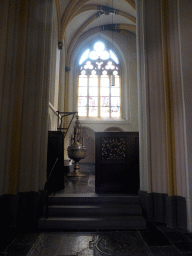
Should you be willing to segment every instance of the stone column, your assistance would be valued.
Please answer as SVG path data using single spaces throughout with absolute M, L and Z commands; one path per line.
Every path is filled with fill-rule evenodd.
M 179 44 L 180 51 L 180 55 L 176 54 L 176 58 L 180 57 L 181 79 L 179 82 L 182 86 L 178 89 L 178 116 L 180 117 L 178 130 L 180 138 L 180 151 L 177 155 L 181 154 L 179 159 L 180 163 L 180 170 L 177 177 L 179 186 L 178 191 L 179 195 L 184 196 L 186 193 L 187 211 L 187 227 L 190 232 L 192 232 L 192 168 L 192 110 L 192 74 L 191 70 L 192 64 L 192 22 L 191 14 L 192 10 L 192 2 L 188 0 L 177 0 L 178 6 L 177 5 L 178 16 L 179 42 L 175 45 Z M 183 144 L 183 136 L 184 138 L 184 147 Z M 184 125 L 183 122 L 183 118 L 184 120 Z
M 32 221 L 36 218 L 41 198 L 39 191 L 43 190 L 46 179 L 47 147 L 47 131 L 48 103 L 49 85 L 50 57 L 51 35 L 51 25 L 53 1 L 49 0 L 36 0 L 32 1 L 26 0 L 11 1 L 2 0 L 0 4 L 0 16 L 2 43 L 0 47 L 0 51 L 2 58 L 0 58 L 1 65 L 0 74 L 0 107 L 1 111 L 0 126 L 0 152 L 1 156 L 0 167 L 0 192 L 1 198 L 5 204 L 4 211 L 5 223 L 7 219 L 10 224 L 15 224 L 19 221 L 23 221 L 22 216 L 28 216 L 28 220 Z
M 186 228 L 186 204 L 185 199 L 186 195 L 185 142 L 184 133 L 185 135 L 184 113 L 181 81 L 180 58 L 178 20 L 178 6 L 176 1 L 162 0 L 143 0 L 141 1 L 136 1 L 137 11 L 137 43 L 138 65 L 139 112 L 140 130 L 140 175 L 141 179 L 140 194 L 142 203 L 148 220 L 162 222 L 166 222 L 169 226 Z
M 145 0 L 136 2 L 137 8 L 137 43 L 138 65 L 138 80 L 139 102 L 139 118 L 140 150 L 140 195 L 146 217 L 150 221 L 158 221 L 163 222 L 165 221 L 164 196 L 167 192 L 166 142 L 165 131 L 165 114 L 164 91 L 163 66 L 161 35 L 161 15 L 160 0 Z
M 43 189 L 46 179 L 47 140 L 48 108 L 49 82 L 50 60 L 51 38 L 51 24 L 53 3 L 49 0 L 36 0 L 31 2 L 29 7 L 30 13 L 28 25 L 26 52 L 25 80 L 24 87 L 23 103 L 22 124 L 21 154 L 20 157 L 20 176 L 19 191 L 23 192 L 28 191 L 38 191 Z

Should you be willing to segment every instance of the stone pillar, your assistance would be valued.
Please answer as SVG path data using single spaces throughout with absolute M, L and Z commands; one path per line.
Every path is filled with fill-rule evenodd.
M 192 110 L 192 74 L 191 70 L 192 62 L 192 36 L 191 32 L 192 28 L 192 20 L 191 16 L 192 8 L 192 2 L 189 0 L 178 0 L 178 10 L 179 38 L 180 55 L 181 79 L 182 89 L 179 88 L 178 103 L 178 115 L 184 119 L 184 129 L 182 126 L 180 129 L 181 133 L 179 135 L 181 136 L 181 140 L 185 140 L 184 146 L 179 149 L 182 150 L 179 160 L 180 162 L 181 171 L 178 175 L 179 193 L 181 196 L 186 194 L 187 210 L 187 227 L 190 232 L 192 232 L 192 169 L 192 114 L 191 116 Z M 181 118 L 180 126 L 183 125 Z M 184 152 L 185 153 L 184 158 L 183 156 Z M 179 98 L 182 97 L 182 100 Z M 183 157 L 185 160 L 183 161 Z M 183 111 L 183 113 L 180 112 Z
M 161 41 L 161 25 L 160 0 L 151 1 L 147 0 L 145 1 L 137 1 L 137 41 L 138 63 L 138 79 L 139 101 L 140 143 L 140 164 L 141 188 L 149 193 L 153 192 L 160 193 L 167 193 L 166 152 L 165 127 L 165 115 L 163 70 L 162 48 Z
M 185 132 L 184 113 L 182 91 L 180 60 L 179 32 L 178 27 L 179 21 L 177 1 L 161 0 L 140 0 L 136 1 L 137 11 L 137 38 L 138 72 L 139 108 L 140 135 L 140 175 L 141 179 L 140 192 L 141 199 L 147 219 L 152 221 L 165 222 L 170 226 L 175 227 L 186 228 L 186 187 L 185 138 Z
M 147 80 L 148 82 L 147 69 L 147 62 L 145 50 L 146 44 L 145 40 L 144 19 L 144 0 L 140 1 L 137 1 L 137 33 L 137 72 L 138 90 L 138 94 L 139 116 L 138 114 L 139 122 L 139 136 L 140 168 L 140 190 L 150 193 L 152 192 L 152 176 L 151 172 L 150 149 L 150 138 L 149 115 L 148 92 Z
M 32 1 L 26 0 L 11 1 L 2 0 L 0 4 L 0 16 L 2 43 L 0 46 L 1 61 L 0 78 L 0 107 L 1 111 L 0 126 L 0 152 L 1 156 L 0 167 L 0 195 L 3 197 L 5 205 L 4 212 L 10 224 L 15 224 L 19 220 L 23 221 L 21 215 L 27 215 L 32 221 L 36 218 L 39 205 L 41 198 L 39 191 L 43 190 L 46 179 L 47 147 L 48 104 L 49 86 L 50 57 L 51 35 L 51 22 L 53 1 L 49 0 L 36 0 Z
M 21 154 L 20 157 L 20 178 L 19 191 L 23 192 L 28 191 L 38 191 L 43 189 L 46 179 L 46 167 L 47 151 L 48 109 L 49 81 L 50 59 L 51 37 L 51 24 L 53 3 L 49 0 L 36 0 L 31 2 L 29 7 L 30 13 L 28 25 L 26 52 L 25 80 L 24 87 L 23 103 L 22 124 Z

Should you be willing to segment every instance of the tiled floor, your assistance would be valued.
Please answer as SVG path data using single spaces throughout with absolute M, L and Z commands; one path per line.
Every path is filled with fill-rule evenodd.
M 61 231 L 52 231 L 46 232 L 42 230 L 20 231 L 14 234 L 11 228 L 1 240 L 1 251 L 0 256 L 4 255 L 9 256 L 76 256 L 74 255 L 83 256 L 104 256 L 108 255 L 117 256 L 125 256 L 130 255 L 135 256 L 156 255 L 158 256 L 163 255 L 167 256 L 172 255 L 182 255 L 188 256 L 192 255 L 192 233 L 188 233 L 185 231 L 169 228 L 164 225 L 147 223 L 147 230 L 113 230 L 109 231 L 93 230 L 88 232 L 83 230 L 79 230 L 69 231 L 65 230 Z
M 105 256 L 109 255 L 114 256 L 125 256 L 129 255 L 136 256 L 154 255 L 158 256 L 163 255 L 167 256 L 172 255 L 182 255 L 188 256 L 192 255 L 192 233 L 167 227 L 163 224 L 153 223 L 147 223 L 147 230 L 106 230 L 92 230 L 88 232 L 84 230 L 77 230 L 69 231 L 65 230 L 59 231 L 47 231 L 35 229 L 27 230 L 18 230 L 14 228 L 7 230 L 1 239 L 0 250 L 0 256 L 78 256 Z M 91 175 L 89 178 L 76 182 L 68 180 L 65 187 L 64 191 L 59 192 L 60 196 L 63 193 L 90 193 L 94 192 L 94 176 Z

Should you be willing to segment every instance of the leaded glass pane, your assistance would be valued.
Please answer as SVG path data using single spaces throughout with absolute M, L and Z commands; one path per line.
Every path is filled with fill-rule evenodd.
M 101 87 L 100 90 L 100 95 L 103 96 L 109 96 L 109 87 Z
M 120 98 L 118 97 L 111 97 L 111 106 L 120 106 Z
M 109 107 L 101 107 L 100 110 L 100 116 L 103 117 L 109 117 Z
M 90 87 L 95 86 L 95 87 L 98 86 L 98 77 L 96 76 L 90 76 L 89 81 L 89 85 Z
M 118 65 L 119 63 L 119 61 L 116 55 L 113 51 L 110 50 L 111 57 Z
M 110 57 L 108 52 L 107 51 L 103 51 L 101 56 L 99 57 L 103 60 L 106 60 Z
M 112 70 L 115 69 L 115 65 L 112 65 L 114 64 L 110 61 L 109 60 L 106 66 L 106 68 L 107 70 L 112 69 Z
M 100 104 L 101 107 L 108 106 L 109 106 L 109 97 L 101 97 Z
M 118 71 L 116 69 L 114 72 L 113 70 L 113 75 L 117 76 L 118 75 Z
M 90 87 L 89 90 L 89 96 L 98 96 L 98 87 Z
M 101 76 L 101 80 L 100 85 L 102 87 L 109 87 L 109 77 L 107 76 Z
M 81 71 L 81 75 L 83 78 L 86 74 L 86 71 L 84 70 Z
M 105 44 L 100 41 L 98 41 L 94 44 L 94 48 L 87 49 L 82 56 L 79 62 L 81 66 L 79 67 L 80 77 L 79 75 L 78 104 L 78 110 L 80 116 L 98 116 L 98 112 L 99 112 L 101 117 L 120 117 L 120 90 L 119 67 L 119 62 L 118 58 L 114 52 L 110 50 L 106 49 Z M 98 101 L 100 105 L 100 112 L 98 109 Z M 111 81 L 111 77 L 114 77 L 114 82 Z
M 98 55 L 97 55 L 96 51 L 91 51 L 91 52 L 89 56 L 90 58 L 94 60 L 98 59 Z
M 112 87 L 111 88 L 111 96 L 120 96 L 120 89 L 118 87 L 114 86 Z
M 105 48 L 104 44 L 101 42 L 97 42 L 96 44 L 95 42 L 94 49 L 96 52 L 98 56 L 101 56 Z
M 115 76 L 115 86 L 118 87 L 120 86 L 120 81 L 119 76 Z
M 79 86 L 87 86 L 87 77 L 85 76 L 80 76 L 79 79 Z
M 120 117 L 120 107 L 111 107 L 111 117 Z
M 83 107 L 87 106 L 87 97 L 79 97 L 78 100 L 78 105 L 79 107 Z
M 79 62 L 79 64 L 82 64 L 88 57 L 89 53 L 89 49 L 85 51 L 81 58 Z
M 98 97 L 89 97 L 89 106 L 98 106 Z
M 89 107 L 89 116 L 94 117 L 98 116 L 98 107 Z
M 97 71 L 96 73 L 96 70 L 92 70 L 91 73 L 92 75 L 96 75 Z
M 78 115 L 81 116 L 87 116 L 87 107 L 78 107 Z
M 101 42 L 97 42 L 96 44 L 95 42 L 94 49 L 95 51 L 99 52 L 103 51 L 105 47 L 103 43 Z
M 107 71 L 105 69 L 103 72 L 102 70 L 102 75 L 105 76 L 107 75 Z
M 91 61 L 87 61 L 84 67 L 86 69 L 93 69 L 93 64 L 92 66 Z
M 87 87 L 79 87 L 79 96 L 87 96 Z

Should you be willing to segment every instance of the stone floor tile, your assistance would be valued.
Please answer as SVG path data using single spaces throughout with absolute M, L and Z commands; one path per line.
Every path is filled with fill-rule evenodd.
M 90 242 L 93 241 L 93 236 L 77 235 L 70 235 L 64 234 L 61 239 L 59 248 L 57 252 L 58 255 L 82 255 L 89 256 L 87 255 L 93 256 L 93 250 L 89 248 Z
M 171 246 L 161 246 L 163 247 L 159 247 L 159 251 L 163 254 L 161 255 L 168 256 L 180 256 L 182 255 L 175 247 Z
M 32 245 L 38 238 L 39 234 L 37 233 L 29 233 L 23 232 L 25 233 L 21 233 L 14 241 L 14 244 L 19 244 L 28 245 Z
M 2 238 L 1 237 L 0 250 L 1 253 L 5 251 L 8 246 L 12 243 L 12 240 L 5 240 Z
M 150 246 L 148 247 L 151 254 L 152 255 L 158 256 L 162 256 L 163 255 L 158 248 L 159 247 L 152 246 Z
M 170 246 L 171 244 L 168 240 L 163 234 L 164 233 L 159 232 L 145 231 L 139 231 L 139 232 L 144 240 L 147 244 L 149 246 Z
M 186 237 L 190 239 L 191 242 L 192 240 L 192 233 L 183 233 Z
M 180 232 L 180 230 L 176 228 L 167 227 L 166 224 L 159 223 L 155 223 L 155 226 L 160 230 L 163 232 Z
M 11 244 L 6 250 L 7 253 L 6 256 L 26 256 L 29 251 L 30 251 L 31 247 L 30 245 L 25 245 L 15 244 Z
M 190 239 L 188 238 L 182 233 L 175 231 L 176 232 L 171 231 L 173 232 L 164 232 L 165 236 L 172 242 L 174 243 L 175 242 L 190 242 Z
M 178 248 L 179 251 L 185 253 L 183 252 L 188 252 L 192 253 L 192 242 L 177 242 L 173 244 Z
M 50 256 L 54 255 L 61 256 L 69 255 L 88 256 L 103 256 L 107 254 L 113 256 L 123 256 L 130 255 L 130 251 L 132 256 L 150 256 L 148 249 L 145 247 L 144 243 L 140 238 L 139 234 L 135 231 L 125 232 L 126 231 L 120 232 L 113 232 L 95 233 L 95 235 L 91 235 L 79 234 L 75 233 L 73 234 L 63 233 L 48 233 L 42 234 L 42 238 L 40 242 L 35 244 L 37 245 L 33 249 L 33 250 L 29 256 Z

